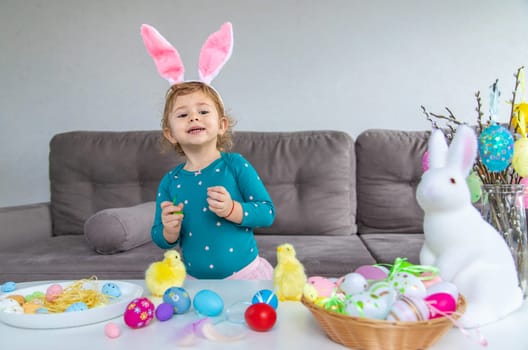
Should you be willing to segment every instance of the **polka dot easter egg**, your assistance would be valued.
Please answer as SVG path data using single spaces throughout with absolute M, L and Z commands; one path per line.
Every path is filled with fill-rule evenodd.
M 363 317 L 375 319 L 385 319 L 388 313 L 389 313 L 390 305 L 387 304 L 386 300 L 368 292 L 363 292 L 358 294 L 352 295 L 346 302 L 345 311 L 349 316 Z
M 116 283 L 110 282 L 106 282 L 102 287 L 102 288 L 101 292 L 106 295 L 115 298 L 119 298 L 121 295 L 122 294 L 120 289 L 118 285 Z
M 390 282 L 392 286 L 399 294 L 409 297 L 424 298 L 426 295 L 426 288 L 420 278 L 410 273 L 404 272 L 399 272 L 390 277 Z
M 488 170 L 492 172 L 500 172 L 506 169 L 512 160 L 513 152 L 514 138 L 508 129 L 496 123 L 494 123 L 483 130 L 479 137 L 479 155 L 482 161 Z
M 141 298 L 137 298 L 133 300 L 128 304 L 123 316 L 126 324 L 131 328 L 136 329 L 144 327 L 148 325 L 152 320 L 154 316 L 155 305 L 147 298 L 143 297 Z
M 353 272 L 344 276 L 343 280 L 339 284 L 339 289 L 342 290 L 345 294 L 352 295 L 357 294 L 361 292 L 366 291 L 368 287 L 368 283 L 366 279 L 362 275 L 358 273 Z

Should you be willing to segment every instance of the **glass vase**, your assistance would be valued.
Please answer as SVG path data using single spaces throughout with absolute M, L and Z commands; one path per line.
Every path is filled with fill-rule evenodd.
M 524 185 L 520 184 L 484 184 L 482 187 L 482 196 L 479 204 L 481 213 L 485 220 L 489 222 L 502 236 L 506 242 L 513 256 L 517 271 L 520 286 L 523 292 L 525 300 L 528 295 L 528 254 L 526 214 L 524 204 Z

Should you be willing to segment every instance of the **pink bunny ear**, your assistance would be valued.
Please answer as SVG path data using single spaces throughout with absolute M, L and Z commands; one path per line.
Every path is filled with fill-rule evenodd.
M 229 59 L 231 55 L 233 47 L 233 37 L 232 26 L 230 22 L 225 22 L 218 31 L 210 35 L 202 47 L 199 58 L 199 74 L 202 81 L 208 84 L 213 80 L 225 64 Z
M 469 174 L 472 168 L 477 156 L 478 144 L 476 135 L 473 129 L 465 125 L 460 125 L 457 129 L 448 151 L 448 164 L 456 167 L 461 170 L 463 174 Z
M 168 81 L 171 85 L 177 83 L 184 81 L 184 67 L 178 52 L 155 28 L 144 23 L 141 27 L 141 35 L 148 52 L 152 57 L 157 67 L 159 74 Z

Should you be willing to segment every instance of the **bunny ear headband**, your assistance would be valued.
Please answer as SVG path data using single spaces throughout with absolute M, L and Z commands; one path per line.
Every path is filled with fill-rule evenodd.
M 144 23 L 141 27 L 141 35 L 148 52 L 152 57 L 161 76 L 168 81 L 171 85 L 184 82 L 184 66 L 177 50 L 153 27 Z M 233 37 L 232 26 L 230 22 L 225 22 L 220 29 L 209 36 L 203 45 L 199 57 L 199 73 L 200 81 L 208 85 L 216 76 L 231 56 L 233 45 Z

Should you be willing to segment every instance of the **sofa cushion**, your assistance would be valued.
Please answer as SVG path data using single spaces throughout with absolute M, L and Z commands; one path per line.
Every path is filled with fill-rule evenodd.
M 162 153 L 160 147 L 161 131 L 151 131 L 109 132 L 104 131 L 78 131 L 58 134 L 53 137 L 50 143 L 50 181 L 51 211 L 54 235 L 83 234 L 84 223 L 90 216 L 103 209 L 132 206 L 154 200 L 159 181 L 166 172 L 182 160 L 174 152 Z
M 423 233 L 423 212 L 415 198 L 416 188 L 423 172 L 422 167 L 422 157 L 427 148 L 429 132 L 421 131 L 369 130 L 358 135 L 356 142 L 357 169 L 358 225 L 358 230 L 361 234 L 378 233 Z
M 112 254 L 122 252 L 143 245 L 151 240 L 151 229 L 153 222 L 155 210 L 155 202 L 148 202 L 139 205 L 125 208 L 111 208 L 100 211 L 90 217 L 86 222 L 84 226 L 85 237 L 93 248 L 100 254 Z
M 299 131 L 295 132 L 236 132 L 234 152 L 240 153 L 249 160 L 259 173 L 275 205 L 276 217 L 272 226 L 255 230 L 256 234 L 299 235 L 349 235 L 357 232 L 355 221 L 356 201 L 355 178 L 356 174 L 354 146 L 353 140 L 348 134 L 338 131 Z

